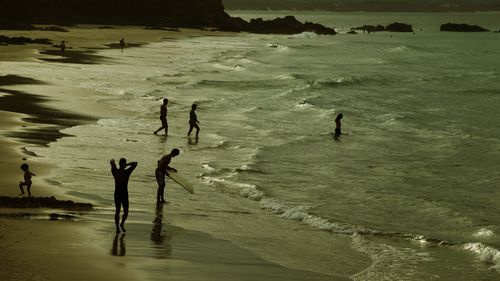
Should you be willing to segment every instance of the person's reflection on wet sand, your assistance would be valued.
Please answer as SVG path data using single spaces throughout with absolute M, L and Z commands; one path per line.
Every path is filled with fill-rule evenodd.
M 163 208 L 164 204 L 158 203 L 156 206 L 155 217 L 153 221 L 153 225 L 150 237 L 151 241 L 153 241 L 153 247 L 155 250 L 155 257 L 162 259 L 165 258 L 170 258 L 172 250 L 172 246 L 169 240 L 173 239 L 172 238 L 171 234 L 168 233 L 166 229 L 163 229 Z
M 151 240 L 156 244 L 162 244 L 164 239 L 164 236 L 162 235 L 163 217 L 163 204 L 161 203 L 157 203 L 156 206 L 156 210 L 155 217 L 153 222 L 153 226 L 151 234 Z
M 124 238 L 125 238 L 125 234 L 116 234 L 113 241 L 112 249 L 111 254 L 114 256 L 125 256 L 126 252 L 126 248 Z

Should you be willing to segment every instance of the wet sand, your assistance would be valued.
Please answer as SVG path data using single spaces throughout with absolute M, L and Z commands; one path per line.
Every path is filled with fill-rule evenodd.
M 63 190 L 48 180 L 55 167 L 47 164 L 42 160 L 32 161 L 36 156 L 25 147 L 36 145 L 46 145 L 64 136 L 60 131 L 63 128 L 97 120 L 96 116 L 101 117 L 116 113 L 93 101 L 82 98 L 81 90 L 66 85 L 34 80 L 30 78 L 8 73 L 0 73 L 0 183 L 0 250 L 2 254 L 0 261 L 0 280 L 140 280 L 124 261 L 110 255 L 107 248 L 103 248 L 101 243 L 103 234 L 96 231 L 107 224 L 85 217 L 92 211 L 88 208 L 74 208 L 76 204 L 60 200 L 82 200 L 65 194 Z M 0 61 L 44 61 L 74 63 L 99 63 L 106 59 L 95 54 L 97 49 L 112 48 L 121 37 L 134 38 L 137 42 L 132 42 L 128 47 L 140 46 L 145 43 L 158 41 L 165 37 L 181 37 L 185 33 L 148 30 L 139 27 L 118 27 L 111 29 L 99 29 L 95 26 L 70 27 L 68 32 L 30 31 L 0 31 L 0 34 L 8 36 L 23 36 L 33 38 L 48 38 L 55 44 L 66 39 L 68 48 L 63 55 L 56 47 L 48 45 L 16 45 L 0 46 Z M 33 178 L 32 194 L 36 199 L 20 198 L 18 185 L 23 176 L 19 166 L 23 163 L 28 163 L 32 172 L 37 175 Z M 192 35 L 198 31 L 188 31 L 187 34 Z M 112 215 L 108 222 L 112 225 Z

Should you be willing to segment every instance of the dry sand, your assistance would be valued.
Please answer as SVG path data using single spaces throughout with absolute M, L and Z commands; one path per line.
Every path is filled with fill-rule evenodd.
M 49 221 L 47 215 L 25 217 L 25 213 L 37 214 L 43 212 L 38 209 L 9 209 L 0 205 L 0 280 L 139 280 L 123 261 L 111 256 L 96 242 L 100 239 L 94 231 L 99 224 L 79 221 Z M 23 152 L 26 145 L 44 145 L 60 136 L 57 131 L 63 127 L 85 122 L 92 122 L 97 117 L 104 117 L 108 114 L 116 114 L 103 106 L 95 103 L 92 99 L 84 99 L 79 90 L 66 85 L 42 84 L 32 83 L 16 77 L 6 77 L 7 73 L 0 73 L 0 115 L 0 196 L 18 196 L 19 192 L 18 184 L 23 174 L 19 167 L 24 162 L 30 163 L 30 170 L 37 175 L 33 179 L 32 192 L 34 196 L 54 196 L 60 199 L 76 199 L 63 193 L 58 187 L 50 184 L 47 180 L 54 167 L 38 161 L 31 165 L 30 159 L 36 156 Z M 69 32 L 31 31 L 0 31 L 0 35 L 50 39 L 55 45 L 64 39 L 68 48 L 63 55 L 56 46 L 44 45 L 19 45 L 0 46 L 0 61 L 41 61 L 39 59 L 91 63 L 102 58 L 95 55 L 95 49 L 114 47 L 123 36 L 130 47 L 166 39 L 200 35 L 203 31 L 193 30 L 185 30 L 181 32 L 158 30 L 145 30 L 140 27 L 116 27 L 112 29 L 100 29 L 95 26 L 80 26 L 68 28 Z

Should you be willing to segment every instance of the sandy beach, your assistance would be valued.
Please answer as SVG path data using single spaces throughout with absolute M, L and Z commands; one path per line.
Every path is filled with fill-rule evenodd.
M 0 280 L 140 280 L 123 259 L 117 259 L 114 255 L 119 256 L 116 241 L 122 241 L 123 237 L 113 239 L 114 233 L 108 235 L 113 242 L 113 249 L 109 250 L 102 242 L 103 234 L 97 232 L 105 223 L 88 219 L 87 212 L 70 211 L 52 208 L 13 208 L 0 204 L 0 249 L 2 253 L 0 272 Z M 36 197 L 48 197 L 53 196 L 61 200 L 83 201 L 65 193 L 57 184 L 48 180 L 55 167 L 41 160 L 31 161 L 38 157 L 24 148 L 28 146 L 43 146 L 63 136 L 59 131 L 67 127 L 88 122 L 95 122 L 96 118 L 119 114 L 90 98 L 94 93 L 81 94 L 83 90 L 59 83 L 55 84 L 51 81 L 36 81 L 28 77 L 22 77 L 0 72 L 0 147 L 0 196 L 17 197 L 20 193 L 18 185 L 22 178 L 22 172 L 18 167 L 23 163 L 30 163 L 30 170 L 37 175 L 33 179 L 32 194 Z M 139 46 L 164 39 L 198 35 L 202 31 L 192 30 L 183 31 L 147 30 L 141 27 L 125 27 L 99 28 L 95 26 L 80 26 L 67 28 L 68 32 L 30 31 L 0 31 L 1 35 L 12 37 L 23 36 L 33 38 L 49 38 L 55 45 L 64 39 L 68 47 L 63 55 L 57 47 L 46 45 L 0 45 L 0 61 L 44 61 L 78 63 L 97 63 L 105 58 L 94 55 L 97 49 L 117 48 L 118 42 L 122 37 L 127 39 L 127 48 Z M 108 224 L 112 224 L 111 216 Z

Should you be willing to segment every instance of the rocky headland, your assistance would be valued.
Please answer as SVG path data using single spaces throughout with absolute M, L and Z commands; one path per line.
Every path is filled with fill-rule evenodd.
M 301 23 L 291 16 L 268 21 L 257 19 L 248 22 L 240 18 L 233 18 L 226 13 L 221 0 L 113 0 L 0 0 L 0 26 L 9 27 L 13 22 L 17 26 L 36 24 L 70 26 L 78 24 L 117 25 L 131 25 L 178 28 L 180 27 L 199 28 L 209 27 L 224 31 L 264 33 L 287 34 L 306 32 L 315 32 L 319 34 L 336 34 L 335 30 L 316 23 Z

